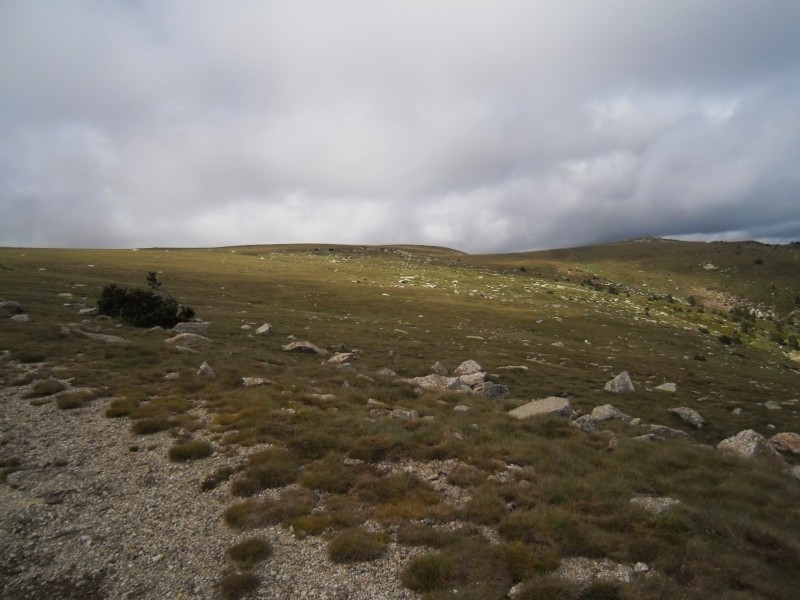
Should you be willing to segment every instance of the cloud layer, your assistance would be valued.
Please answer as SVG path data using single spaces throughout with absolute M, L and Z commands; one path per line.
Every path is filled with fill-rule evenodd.
M 507 251 L 584 244 L 649 234 L 723 239 L 754 238 L 781 242 L 800 238 L 800 36 L 800 4 L 794 1 L 684 0 L 654 3 L 635 0 L 559 1 L 293 1 L 233 0 L 223 3 L 200 0 L 75 1 L 11 0 L 0 3 L 0 245 L 109 247 L 223 245 L 284 242 L 415 243 L 443 245 L 474 252 Z

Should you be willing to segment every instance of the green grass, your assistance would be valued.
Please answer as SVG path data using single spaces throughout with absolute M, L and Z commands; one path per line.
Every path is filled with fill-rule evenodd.
M 596 588 L 586 593 L 633 598 L 791 597 L 797 585 L 800 488 L 781 468 L 725 457 L 705 448 L 749 427 L 760 432 L 800 431 L 799 364 L 787 355 L 792 334 L 798 337 L 798 248 L 739 243 L 626 242 L 600 246 L 498 256 L 472 256 L 436 247 L 254 246 L 227 249 L 111 251 L 0 249 L 5 297 L 20 302 L 35 319 L 23 327 L 0 319 L 0 378 L 5 386 L 33 385 L 35 403 L 70 398 L 57 381 L 112 396 L 105 415 L 128 420 L 135 433 L 184 430 L 211 441 L 238 462 L 208 474 L 200 489 L 210 490 L 230 481 L 225 521 L 240 531 L 282 524 L 298 535 L 343 536 L 370 521 L 397 532 L 397 542 L 435 551 L 413 569 L 407 564 L 403 580 L 429 597 L 447 597 L 456 586 L 467 597 L 494 597 L 521 581 L 529 598 L 575 592 L 549 575 L 560 558 L 577 555 L 646 562 L 663 575 L 616 590 Z M 171 292 L 212 323 L 212 343 L 198 355 L 175 352 L 163 343 L 169 332 L 157 333 L 97 319 L 85 326 L 130 340 L 124 347 L 59 332 L 62 324 L 78 322 L 77 306 L 65 306 L 58 293 L 70 292 L 92 305 L 105 285 L 137 286 L 154 269 Z M 607 402 L 636 418 L 688 431 L 694 442 L 644 443 L 631 439 L 647 430 L 616 422 L 601 424 L 619 439 L 614 448 L 603 434 L 583 434 L 561 419 L 511 420 L 504 413 L 528 400 L 559 394 L 570 395 L 574 409 L 586 413 Z M 484 364 L 493 381 L 511 387 L 509 399 L 491 402 L 450 392 L 422 391 L 374 373 L 388 367 L 403 377 L 423 376 L 437 360 L 452 370 L 468 357 Z M 340 370 L 316 357 L 282 352 L 289 334 L 332 350 L 360 350 L 352 372 Z M 659 517 L 631 507 L 628 500 L 637 495 L 672 496 L 683 504 Z M 454 461 L 431 481 L 403 470 L 410 462 Z M 678 406 L 692 406 L 708 421 L 701 431 L 685 425 L 666 410 Z M 603 391 L 604 384 L 623 369 L 630 373 L 637 390 L 624 396 Z M 367 404 L 368 399 L 419 412 L 420 418 L 405 422 Z M 455 507 L 438 486 L 444 483 L 470 495 L 464 506 Z M 272 323 L 275 336 L 256 336 L 240 326 Z M 246 389 L 237 382 L 251 376 L 269 378 L 272 385 Z M 497 528 L 502 543 L 490 546 L 477 527 Z M 194 376 L 204 359 L 217 372 L 215 381 Z M 736 331 L 742 345 L 726 347 L 717 340 Z M 675 395 L 652 390 L 667 381 L 678 384 Z M 771 318 L 754 318 L 734 306 L 757 308 Z M 782 410 L 768 410 L 765 400 L 776 401 Z M 452 410 L 459 403 L 471 407 L 467 413 Z

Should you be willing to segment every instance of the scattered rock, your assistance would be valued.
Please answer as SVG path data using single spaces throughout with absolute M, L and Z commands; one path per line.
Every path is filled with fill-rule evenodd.
M 510 393 L 508 386 L 487 381 L 479 383 L 473 387 L 473 392 L 484 397 L 487 400 L 495 400 L 504 399 L 508 397 Z
M 470 407 L 465 405 L 458 405 L 453 408 L 453 411 L 458 412 L 468 412 L 470 409 Z
M 673 393 L 677 392 L 677 385 L 674 383 L 668 382 L 653 388 L 658 391 Z
M 587 586 L 594 582 L 599 581 L 618 583 L 632 583 L 634 576 L 634 569 L 621 563 L 617 563 L 607 558 L 603 559 L 594 559 L 575 557 L 562 560 L 556 573 L 559 577 L 573 582 L 581 586 Z
M 610 381 L 605 384 L 605 390 L 615 393 L 629 393 L 635 391 L 635 388 L 627 371 L 623 371 Z
M 389 413 L 391 417 L 396 418 L 403 420 L 413 420 L 419 418 L 419 414 L 416 410 L 412 410 L 400 408 L 395 408 Z
M 596 407 L 592 410 L 591 417 L 595 422 L 600 422 L 610 420 L 620 420 L 625 422 L 629 422 L 633 419 L 628 415 L 619 410 L 611 404 L 608 404 Z
M 319 347 L 308 341 L 299 341 L 295 342 L 291 342 L 281 347 L 283 350 L 289 352 L 295 352 L 317 354 L 321 356 L 328 356 L 328 351 Z
M 239 384 L 243 387 L 252 387 L 266 385 L 270 385 L 274 383 L 274 382 L 268 379 L 263 378 L 259 377 L 243 377 L 239 380 Z
M 85 308 L 78 310 L 78 314 L 82 316 L 97 316 L 99 313 L 99 309 L 96 307 L 92 308 Z
M 794 465 L 785 471 L 786 474 L 799 480 L 800 480 L 800 465 Z
M 256 329 L 256 334 L 261 335 L 266 335 L 270 336 L 274 334 L 274 329 L 270 323 L 265 323 Z
M 695 410 L 688 407 L 678 407 L 676 408 L 671 408 L 667 410 L 668 413 L 676 415 L 685 422 L 699 429 L 705 425 L 705 419 Z
M 70 329 L 71 333 L 97 341 L 114 344 L 127 344 L 131 341 L 121 337 L 112 335 L 93 332 L 88 332 L 82 329 L 78 326 L 73 325 Z
M 445 376 L 448 375 L 448 369 L 440 362 L 438 361 L 431 366 L 431 373 L 433 374 Z
M 212 368 L 207 362 L 203 362 L 200 366 L 197 372 L 198 376 L 208 379 L 215 379 L 216 375 Z
M 377 376 L 389 378 L 397 378 L 397 373 L 392 370 L 388 368 L 384 367 L 384 368 L 379 369 L 373 373 Z
M 777 403 L 773 401 L 768 401 L 763 405 L 769 410 L 775 410 L 777 411 L 782 410 L 782 407 Z
M 185 346 L 190 347 L 212 342 L 209 338 L 198 334 L 190 333 L 180 333 L 164 341 L 167 344 L 178 346 Z
M 717 445 L 717 449 L 722 452 L 746 458 L 757 458 L 769 460 L 783 461 L 780 455 L 768 441 L 764 436 L 752 430 L 744 430 L 734 436 L 723 440 Z
M 19 322 L 31 322 L 32 318 L 31 320 L 31 316 L 25 313 L 21 313 L 23 314 L 16 314 L 10 317 L 11 322 L 12 321 Z
M 380 401 L 371 398 L 367 400 L 367 405 L 373 407 L 373 408 L 384 409 L 389 409 L 388 405 Z
M 591 433 L 595 432 L 596 428 L 596 421 L 589 415 L 583 415 L 570 422 L 573 426 L 586 433 Z
M 462 386 L 458 377 L 450 377 L 433 374 L 404 380 L 423 389 L 432 390 L 450 390 L 458 388 Z
M 770 439 L 770 442 L 777 450 L 797 455 L 800 454 L 800 434 L 792 432 L 784 432 L 773 435 Z
M 12 301 L 4 301 L 0 303 L 0 313 L 4 313 L 8 316 L 23 314 L 25 311 L 19 303 Z
M 527 372 L 529 369 L 529 367 L 524 365 L 508 365 L 502 366 L 497 368 L 497 370 L 503 370 L 523 372 Z
M 210 324 L 209 322 L 203 322 L 195 321 L 193 322 L 182 322 L 175 325 L 172 329 L 173 332 L 180 333 L 195 334 L 201 336 L 207 335 Z
M 660 514 L 669 510 L 681 504 L 681 501 L 668 497 L 635 497 L 630 500 L 630 504 L 654 514 Z
M 572 413 L 572 407 L 569 399 L 558 397 L 550 397 L 533 401 L 509 411 L 508 415 L 517 419 L 526 419 L 534 416 L 547 415 L 551 416 L 570 417 Z
M 486 375 L 484 372 L 476 371 L 464 375 L 460 375 L 457 379 L 458 383 L 464 385 L 471 387 L 475 386 L 485 381 Z
M 333 355 L 327 362 L 333 364 L 342 365 L 340 364 L 348 363 L 356 358 L 356 354 L 353 352 L 341 352 Z
M 309 393 L 304 396 L 311 400 L 318 402 L 331 402 L 336 400 L 336 396 L 333 394 Z
M 467 375 L 478 372 L 482 372 L 485 370 L 480 364 L 475 361 L 470 359 L 463 362 L 455 369 L 454 374 L 460 376 Z
M 674 429 L 669 427 L 655 424 L 649 425 L 650 433 L 661 439 L 669 438 L 674 439 L 692 440 L 691 436 L 687 433 L 681 430 Z
M 163 379 L 168 381 L 172 380 L 176 380 L 180 378 L 180 376 L 179 372 L 170 372 L 163 377 Z

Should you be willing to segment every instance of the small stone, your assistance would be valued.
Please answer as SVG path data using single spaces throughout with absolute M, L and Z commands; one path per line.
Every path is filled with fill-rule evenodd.
M 478 372 L 483 372 L 484 368 L 480 364 L 475 361 L 470 359 L 463 362 L 455 369 L 454 374 L 458 376 L 467 375 Z
M 623 371 L 605 385 L 605 390 L 615 393 L 629 393 L 635 391 L 635 388 L 627 371 Z
M 630 500 L 630 504 L 654 514 L 660 514 L 669 510 L 681 504 L 681 501 L 668 497 L 635 497 Z
M 593 433 L 596 429 L 596 421 L 589 415 L 582 415 L 570 423 L 578 429 L 586 433 Z
M 163 377 L 163 379 L 168 381 L 171 380 L 177 380 L 180 376 L 181 375 L 177 372 L 170 372 Z
M 431 366 L 431 373 L 433 374 L 445 376 L 448 375 L 448 369 L 440 362 L 438 361 Z
M 308 341 L 299 341 L 295 342 L 292 342 L 281 347 L 283 350 L 289 352 L 296 352 L 316 354 L 323 356 L 328 356 L 328 351 L 319 347 Z
M 84 316 L 97 316 L 99 312 L 98 307 L 93 307 L 95 308 L 84 308 L 79 310 L 77 314 Z
M 610 404 L 600 406 L 596 407 L 592 410 L 591 417 L 593 420 L 598 422 L 610 420 L 619 420 L 627 422 L 632 420 L 630 416 L 622 412 L 612 405 Z
M 175 325 L 172 330 L 177 333 L 188 333 L 202 336 L 207 335 L 210 324 L 209 322 L 191 321 L 189 322 L 181 322 Z
M 695 410 L 688 407 L 669 408 L 667 412 L 675 415 L 685 422 L 699 429 L 705 425 L 705 419 Z
M 194 346 L 211 342 L 210 339 L 201 335 L 192 333 L 180 333 L 164 341 L 166 343 L 172 345 L 178 345 L 188 347 Z
M 32 318 L 31 320 L 31 316 L 25 313 L 21 313 L 23 314 L 16 314 L 10 317 L 11 322 L 12 321 L 19 322 L 31 322 Z
M 256 330 L 256 334 L 261 335 L 267 335 L 269 336 L 274 334 L 274 330 L 271 324 L 267 323 L 262 324 L 264 325 L 259 326 Z
M 670 382 L 659 385 L 653 389 L 664 392 L 675 393 L 677 390 L 677 385 L 674 383 L 668 383 Z
M 208 379 L 215 379 L 216 375 L 212 368 L 207 362 L 203 362 L 200 366 L 197 372 L 198 376 Z
M 241 386 L 246 387 L 253 387 L 265 385 L 272 384 L 273 382 L 267 379 L 259 377 L 242 377 L 239 382 Z
M 416 410 L 412 410 L 400 408 L 396 408 L 389 413 L 391 417 L 397 418 L 403 420 L 413 420 L 419 418 L 419 414 Z
M 465 405 L 458 405 L 453 408 L 453 411 L 458 412 L 468 412 L 470 409 L 470 407 Z
M 773 401 L 768 401 L 763 405 L 769 410 L 773 410 L 777 411 L 782 410 L 782 407 L 777 403 Z

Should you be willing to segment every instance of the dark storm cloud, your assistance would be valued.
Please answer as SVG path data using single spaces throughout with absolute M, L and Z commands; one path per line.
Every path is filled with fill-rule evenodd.
M 0 2 L 0 245 L 74 246 L 214 245 L 303 241 L 370 243 L 412 242 L 445 245 L 471 251 L 500 251 L 571 245 L 646 235 L 800 239 L 800 179 L 795 158 L 800 150 L 800 43 L 796 34 L 800 3 L 727 0 L 652 2 L 604 0 L 588 3 L 500 1 L 385 2 L 143 1 L 18 1 Z

